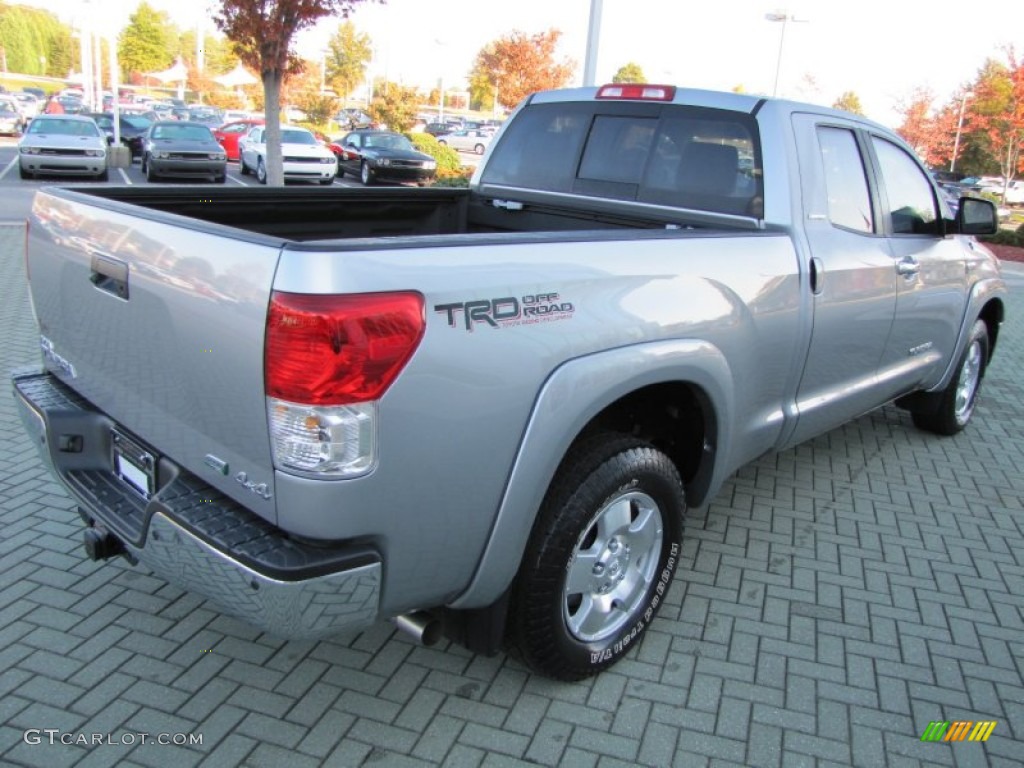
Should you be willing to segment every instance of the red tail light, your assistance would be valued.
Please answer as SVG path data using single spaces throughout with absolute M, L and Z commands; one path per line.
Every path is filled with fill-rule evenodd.
M 376 400 L 388 389 L 418 346 L 425 329 L 423 297 L 415 292 L 345 295 L 314 295 L 274 292 L 271 297 L 265 346 L 265 376 L 268 396 L 296 403 L 315 405 L 342 405 Z

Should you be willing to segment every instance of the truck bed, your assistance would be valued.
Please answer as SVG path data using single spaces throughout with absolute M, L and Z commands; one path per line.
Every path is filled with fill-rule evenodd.
M 174 224 L 194 227 L 197 222 L 206 222 L 258 234 L 300 242 L 327 240 L 516 232 L 558 232 L 609 229 L 629 230 L 646 229 L 660 230 L 696 226 L 720 229 L 754 229 L 751 221 L 710 221 L 695 212 L 693 220 L 682 220 L 679 210 L 673 210 L 669 218 L 656 211 L 638 211 L 635 216 L 593 210 L 594 201 L 589 201 L 591 210 L 575 210 L 570 206 L 545 206 L 533 204 L 523 210 L 507 210 L 465 188 L 354 188 L 266 187 L 216 188 L 190 187 L 68 187 L 71 196 L 86 195 L 90 204 L 103 206 L 103 201 L 109 201 L 115 209 L 128 204 L 133 215 L 145 216 L 148 209 L 158 218 L 167 213 L 193 220 L 192 224 L 177 218 Z

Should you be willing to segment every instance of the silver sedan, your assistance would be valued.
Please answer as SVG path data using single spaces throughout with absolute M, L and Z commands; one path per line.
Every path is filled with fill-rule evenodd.
M 106 138 L 91 118 L 74 115 L 47 115 L 39 116 L 33 120 L 19 142 L 19 171 L 22 179 L 30 179 L 38 175 L 68 175 L 93 176 L 104 182 L 108 179 Z

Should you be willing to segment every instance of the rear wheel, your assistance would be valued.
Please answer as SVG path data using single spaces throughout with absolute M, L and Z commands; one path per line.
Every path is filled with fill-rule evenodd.
M 510 623 L 511 638 L 527 663 L 538 672 L 560 679 L 575 680 L 590 676 L 613 664 L 639 640 L 666 596 L 679 560 L 686 499 L 677 469 L 667 456 L 647 443 L 631 437 L 605 434 L 580 443 L 562 465 L 545 498 L 513 590 Z
M 961 357 L 956 373 L 940 396 L 937 409 L 925 412 L 912 412 L 912 420 L 918 428 L 945 436 L 953 435 L 964 429 L 973 415 L 981 383 L 989 355 L 989 338 L 985 321 L 978 319 L 972 328 L 966 348 Z
M 477 144 L 474 149 L 476 154 L 480 155 L 484 154 L 485 148 L 486 147 L 482 144 Z

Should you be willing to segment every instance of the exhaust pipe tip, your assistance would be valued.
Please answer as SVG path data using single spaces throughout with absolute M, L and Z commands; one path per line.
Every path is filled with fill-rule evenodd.
M 125 553 L 124 545 L 119 539 L 107 531 L 94 527 L 88 527 L 84 533 L 84 544 L 87 556 L 94 561 L 106 560 Z
M 416 611 L 397 616 L 392 619 L 397 628 L 409 635 L 419 644 L 427 647 L 435 645 L 443 637 L 443 627 L 441 621 L 428 612 L 422 611 Z

